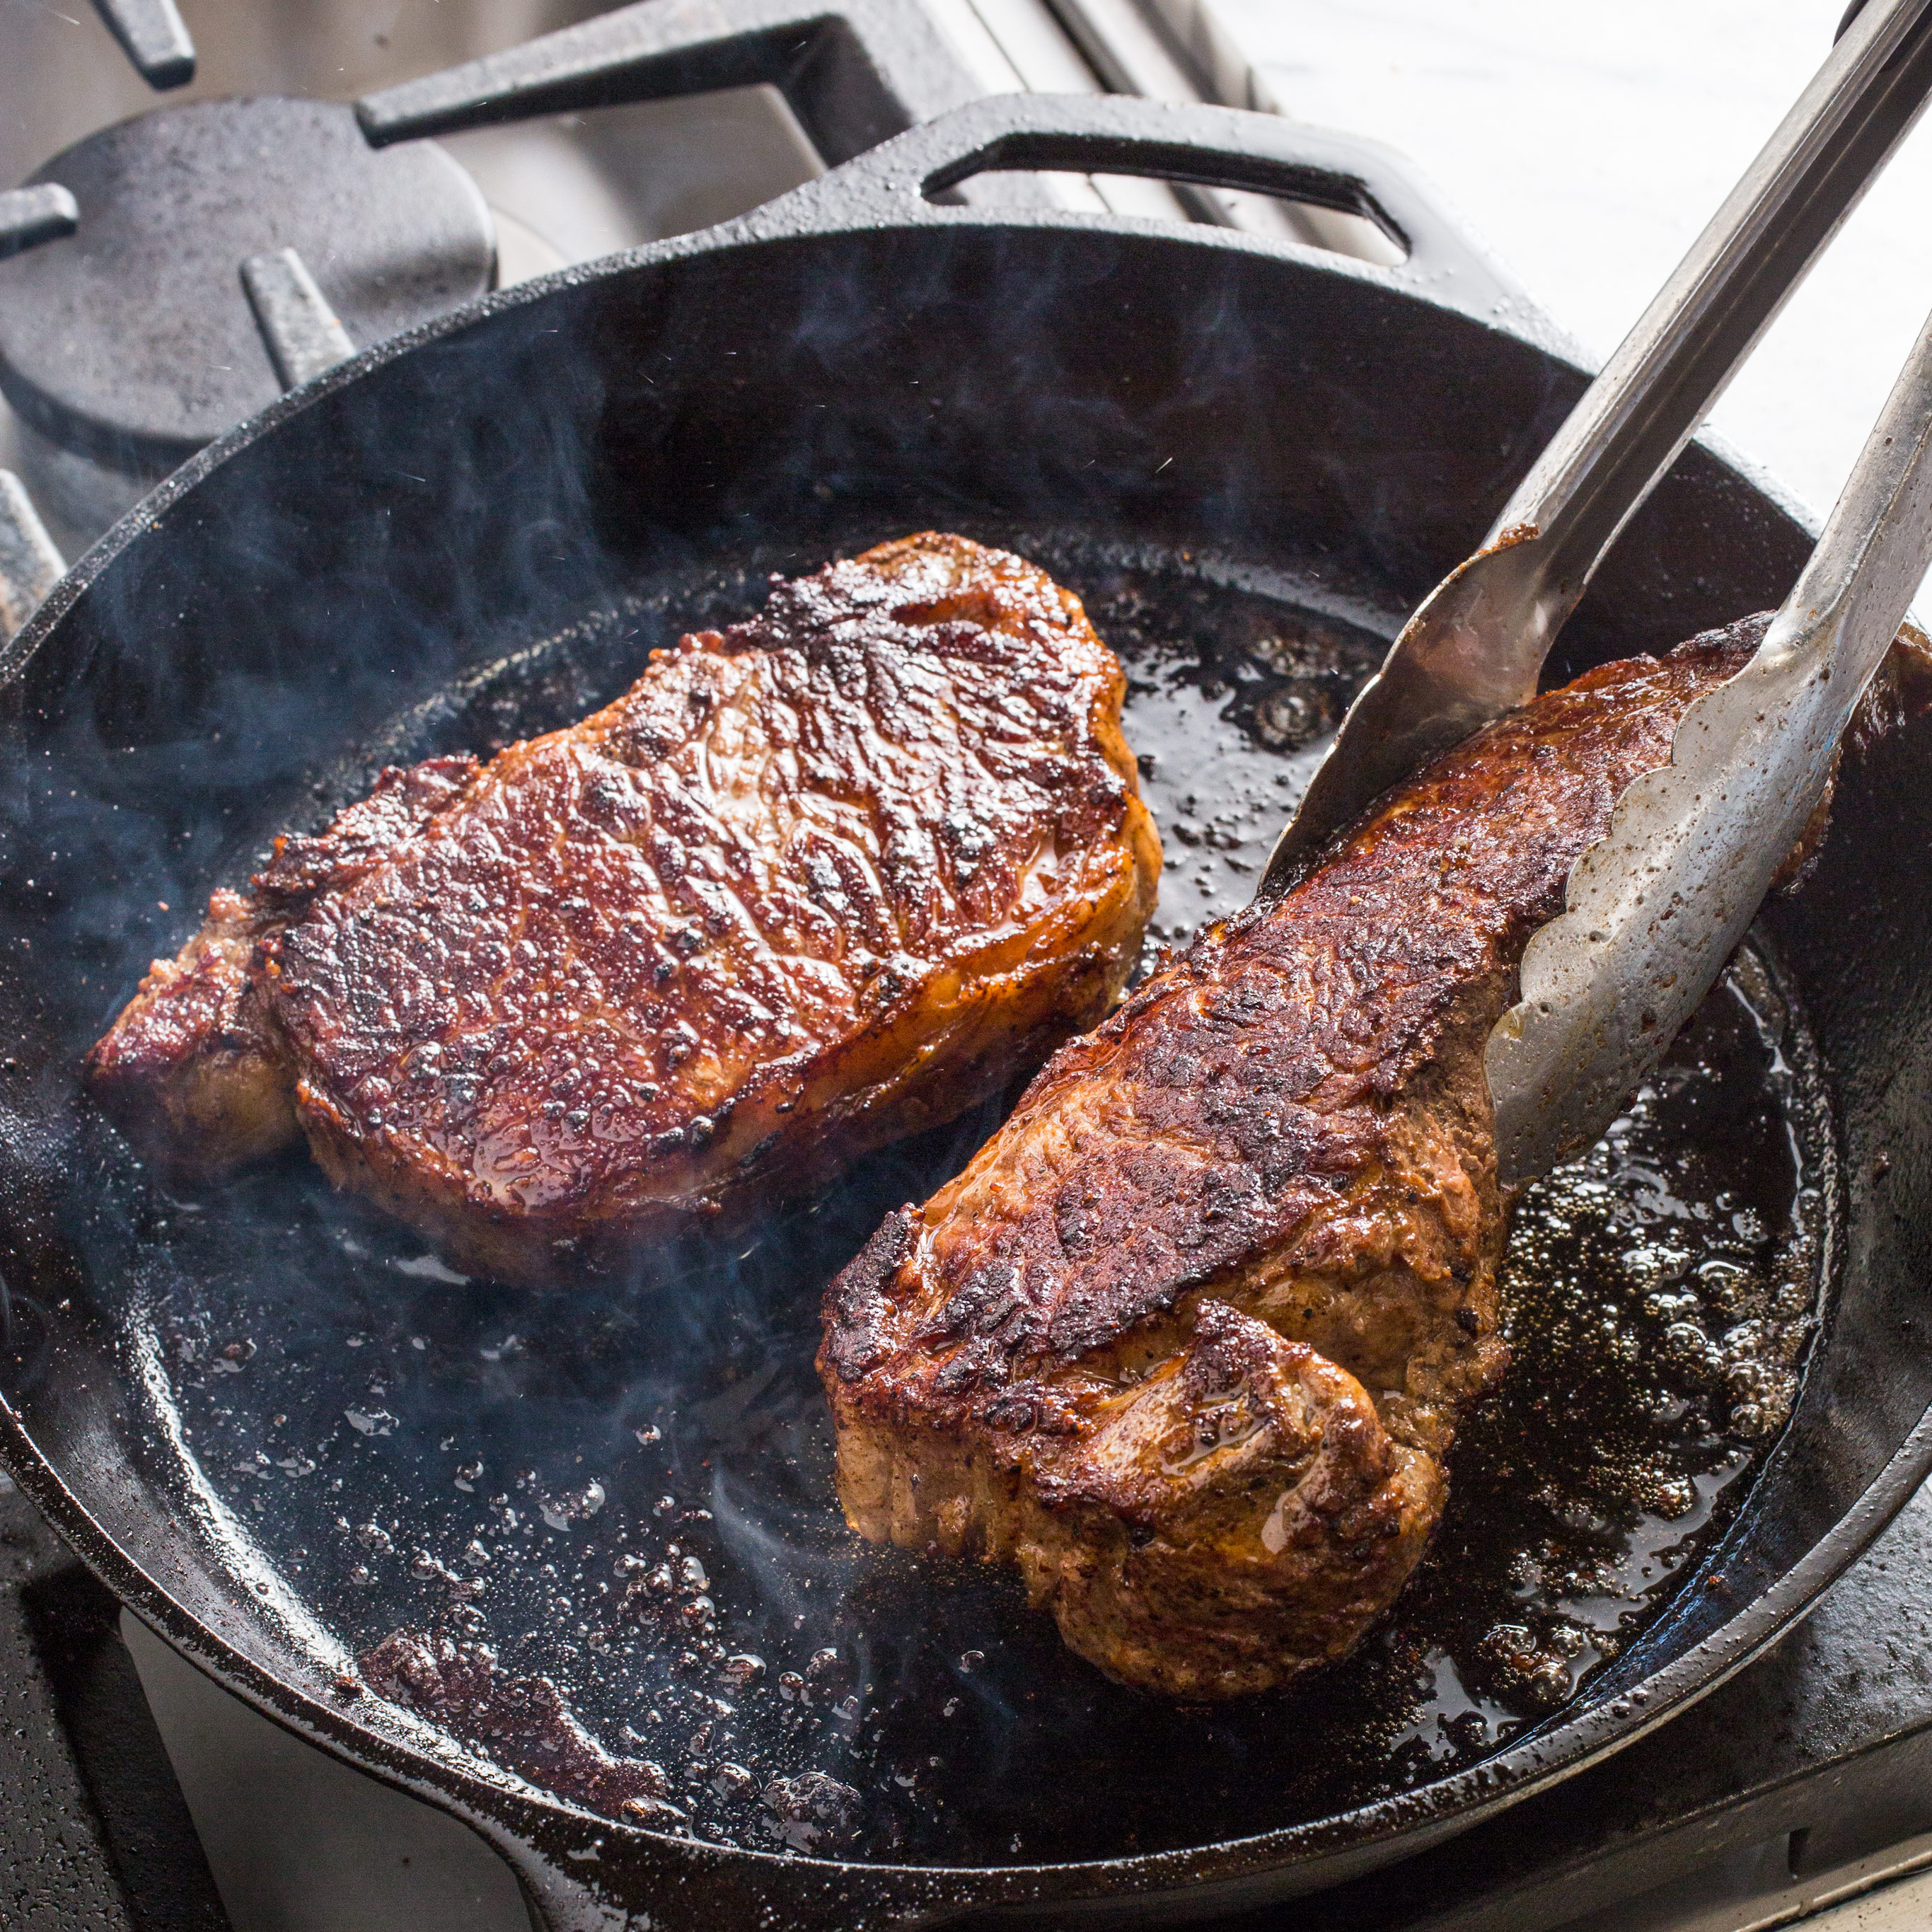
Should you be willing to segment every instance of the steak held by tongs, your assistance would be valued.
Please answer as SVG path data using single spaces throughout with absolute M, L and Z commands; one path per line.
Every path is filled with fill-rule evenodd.
M 1020 558 L 928 532 L 776 586 L 759 616 L 657 652 L 639 682 L 602 712 L 481 764 L 461 755 L 391 772 L 316 836 L 283 838 L 245 892 L 217 892 L 206 925 L 172 961 L 159 961 L 87 1063 L 92 1090 L 141 1146 L 176 1170 L 216 1174 L 303 1136 L 328 1174 L 422 1231 L 463 1268 L 516 1281 L 568 1280 L 586 1262 L 774 1204 L 892 1138 L 952 1118 L 1106 1012 L 1130 970 L 1156 890 L 1160 848 L 1119 724 L 1124 674 L 1074 597 Z
M 1491 1029 L 1514 998 L 1517 960 L 1531 933 L 1562 909 L 1565 880 L 1632 778 L 1666 762 L 1684 711 L 1745 664 L 1766 623 L 1760 617 L 1650 658 L 1609 664 L 1500 721 L 1390 794 L 1288 892 L 1211 926 L 1094 1034 L 1062 1048 L 968 1168 L 927 1202 L 892 1216 L 827 1292 L 820 1368 L 838 1426 L 838 1491 L 854 1526 L 872 1539 L 1015 1562 L 1073 1648 L 1118 1678 L 1190 1699 L 1252 1692 L 1342 1655 L 1392 1602 L 1426 1545 L 1446 1498 L 1444 1462 L 1462 1413 L 1502 1372 L 1495 1282 L 1504 1226 L 1483 1052 Z

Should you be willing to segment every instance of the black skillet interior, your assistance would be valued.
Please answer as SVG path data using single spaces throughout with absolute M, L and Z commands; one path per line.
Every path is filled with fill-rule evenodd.
M 991 1129 L 995 1111 L 872 1162 L 829 1200 L 682 1264 L 674 1290 L 610 1280 L 548 1296 L 466 1282 L 293 1160 L 200 1197 L 157 1189 L 77 1096 L 76 1064 L 140 974 L 278 828 L 311 823 L 386 760 L 544 729 L 622 687 L 652 645 L 752 607 L 762 577 L 928 525 L 1012 544 L 1081 588 L 1135 680 L 1129 718 L 1168 838 L 1163 937 L 1242 897 L 1332 710 L 1408 605 L 1478 535 L 1581 381 L 1546 349 L 1416 293 L 1414 280 L 1130 224 L 1014 222 L 922 207 L 856 221 L 832 179 L 747 229 L 566 280 L 332 382 L 199 466 L 30 632 L 11 697 L 0 886 L 0 996 L 16 1039 L 0 1076 L 10 1456 L 92 1562 L 218 1674 L 305 1729 L 512 1838 L 609 1843 L 608 1859 L 695 1861 L 717 1886 L 820 1883 L 569 1819 L 394 1711 L 332 1688 L 346 1654 L 400 1626 L 487 1641 L 511 1673 L 546 1673 L 614 1751 L 663 1763 L 693 1828 L 724 1845 L 882 1861 L 854 1894 L 962 1906 L 1226 1876 L 1258 1896 L 1397 1853 L 1648 1723 L 1764 1641 L 1878 1526 L 1856 1515 L 1875 1481 L 1907 1489 L 1932 1371 L 1917 1339 L 1932 1178 L 1932 910 L 1909 862 L 1932 835 L 1919 726 L 1883 740 L 1849 770 L 1822 866 L 1766 922 L 1779 967 L 1719 999 L 1618 1151 L 1616 1214 L 1588 1189 L 1552 1207 L 1576 1291 L 1526 1342 L 1541 1378 L 1461 1476 L 1476 1502 L 1454 1552 L 1482 1579 L 1478 1610 L 1425 1586 L 1349 1676 L 1315 1693 L 1220 1714 L 1159 1709 L 1101 1683 L 990 1576 L 943 1574 L 856 1548 L 838 1526 L 809 1364 L 818 1288 L 889 1205 L 924 1191 Z M 1721 1406 L 1637 1444 L 1666 1486 L 1577 1531 L 1598 1409 L 1559 1425 L 1614 1264 L 1675 1245 L 1674 1282 L 1702 1266 L 1838 1274 L 1841 1300 L 1781 1444 L 1761 1466 L 1723 1433 Z M 1630 530 L 1565 640 L 1574 664 L 1655 646 L 1781 597 L 1805 543 L 1789 515 L 1708 453 L 1694 450 Z M 1536 1593 L 1480 1524 L 1538 1454 L 1544 1530 L 1604 1559 Z M 1608 1312 L 1641 1354 L 1673 1345 L 1634 1271 Z M 922 1886 L 886 1867 L 980 1867 Z

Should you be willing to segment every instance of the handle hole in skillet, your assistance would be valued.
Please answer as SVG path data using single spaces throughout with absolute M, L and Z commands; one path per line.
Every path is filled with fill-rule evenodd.
M 1205 154 L 1195 148 L 1077 135 L 1015 133 L 936 172 L 922 184 L 928 200 L 951 200 L 953 190 L 980 175 L 1020 172 L 1042 174 L 1064 187 L 1069 204 L 1100 212 L 1184 220 L 1259 233 L 1386 266 L 1402 263 L 1410 253 L 1406 236 L 1363 181 L 1352 176 L 1262 157 Z

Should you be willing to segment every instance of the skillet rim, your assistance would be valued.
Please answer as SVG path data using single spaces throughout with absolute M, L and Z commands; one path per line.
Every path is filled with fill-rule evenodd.
M 694 1879 L 708 1866 L 752 1864 L 787 1886 L 874 1894 L 877 1906 L 940 1916 L 1206 1888 L 1224 1896 L 1202 1906 L 1300 1894 L 1420 1852 L 1604 1760 L 1715 1690 L 1803 1618 L 1932 1472 L 1932 1404 L 1858 1497 L 1799 1561 L 1708 1636 L 1628 1693 L 1546 1728 L 1450 1778 L 1344 1811 L 1250 1836 L 1151 1852 L 1047 1864 L 927 1865 L 796 1857 L 669 1836 L 608 1819 L 504 1774 L 500 1783 L 454 1762 L 362 1724 L 256 1663 L 181 1604 L 110 1536 L 40 1452 L 10 1402 L 0 1394 L 0 1462 L 102 1582 L 199 1670 L 272 1720 L 389 1785 L 458 1816 L 508 1856 L 530 1892 L 537 1872 L 579 1884 L 595 1872 L 536 1841 L 552 1836 L 616 1842 Z M 1505 299 L 1487 303 L 1430 284 L 1406 264 L 1387 268 L 1238 231 L 1061 210 L 939 206 L 923 198 L 923 184 L 965 154 L 992 154 L 1000 135 L 1076 128 L 1134 144 L 1171 145 L 1178 128 L 1197 134 L 1199 148 L 1253 148 L 1248 123 L 1285 128 L 1274 116 L 1123 99 L 1013 95 L 974 103 L 895 139 L 746 217 L 499 290 L 358 353 L 232 429 L 169 477 L 88 549 L 0 655 L 0 692 L 16 684 L 84 593 L 136 541 L 151 536 L 208 475 L 317 402 L 417 349 L 560 292 L 725 251 L 804 245 L 838 237 L 933 227 L 1070 229 L 1154 239 L 1169 249 L 1242 250 L 1322 275 L 1364 282 L 1516 340 L 1583 376 L 1589 358 L 1498 276 Z M 1786 493 L 1714 437 L 1696 441 L 1742 482 L 1803 526 L 1812 523 Z M 1372 178 L 1402 165 L 1373 143 L 1312 130 L 1325 159 L 1358 155 Z

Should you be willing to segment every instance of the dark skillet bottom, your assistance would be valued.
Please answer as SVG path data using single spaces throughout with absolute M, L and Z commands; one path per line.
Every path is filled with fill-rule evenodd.
M 545 1675 L 610 1750 L 657 1764 L 694 1832 L 728 1843 L 959 1864 L 1105 1857 L 1224 1839 L 1334 1813 L 1473 1764 L 1563 1707 L 1594 1665 L 1630 1644 L 1738 1504 L 1790 1398 L 1796 1356 L 1821 1290 L 1830 1141 L 1808 1036 L 1772 973 L 1755 956 L 1736 970 L 1606 1144 L 1535 1191 L 1518 1219 L 1510 1266 L 1517 1372 L 1458 1451 L 1452 1516 L 1394 1620 L 1350 1663 L 1308 1688 L 1214 1712 L 1162 1707 L 1108 1684 L 1068 1654 L 1004 1575 L 928 1564 L 862 1546 L 843 1529 L 832 1494 L 829 1430 L 812 1367 L 819 1289 L 890 1207 L 929 1191 L 997 1124 L 997 1108 L 871 1162 L 834 1196 L 718 1252 L 685 1256 L 670 1288 L 608 1280 L 548 1295 L 466 1282 L 295 1159 L 193 1199 L 152 1193 L 100 1128 L 101 1198 L 77 1235 L 95 1294 L 141 1358 L 152 1455 L 165 1460 L 176 1426 L 240 1567 L 265 1566 L 317 1619 L 316 1646 L 355 1652 L 402 1628 L 489 1646 L 509 1676 Z M 975 529 L 1023 548 L 1082 590 L 1132 679 L 1128 721 L 1168 855 L 1156 938 L 1172 940 L 1243 900 L 1336 715 L 1379 650 L 1388 618 L 1374 597 Z M 756 603 L 760 569 L 651 584 L 631 608 L 491 665 L 317 777 L 310 812 L 359 790 L 373 766 L 459 746 L 484 748 L 575 718 L 634 676 L 649 647 Z M 226 836 L 229 876 L 292 808 L 286 798 Z M 131 953 L 110 967 L 103 1022 L 143 963 Z M 532 1769 L 532 1737 L 490 1746 L 500 1761 Z

